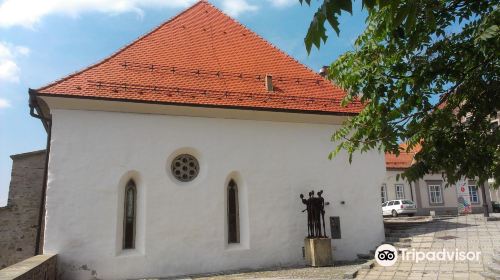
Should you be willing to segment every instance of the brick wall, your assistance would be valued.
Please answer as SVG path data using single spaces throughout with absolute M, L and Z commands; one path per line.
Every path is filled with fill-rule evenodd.
M 9 191 L 8 204 L 4 207 L 0 207 L 0 269 L 28 258 L 34 255 L 35 244 L 38 222 L 39 212 L 43 182 L 45 163 L 45 150 L 27 153 L 10 156 L 13 161 L 10 186 Z

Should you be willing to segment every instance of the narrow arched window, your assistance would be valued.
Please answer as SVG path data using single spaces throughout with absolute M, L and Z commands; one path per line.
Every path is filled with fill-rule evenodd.
M 125 188 L 124 210 L 123 233 L 123 249 L 131 249 L 135 248 L 135 236 L 136 214 L 137 192 L 135 182 L 131 179 L 127 184 Z
M 227 207 L 228 223 L 228 243 L 240 243 L 239 228 L 239 213 L 238 192 L 238 188 L 236 183 L 231 179 L 228 185 L 227 190 L 227 199 L 228 203 Z

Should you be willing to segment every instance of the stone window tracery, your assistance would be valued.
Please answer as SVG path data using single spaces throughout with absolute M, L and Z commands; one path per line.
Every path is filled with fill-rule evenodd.
M 196 178 L 199 173 L 199 165 L 198 161 L 194 156 L 187 154 L 181 154 L 174 158 L 171 165 L 171 171 L 174 177 L 178 180 L 182 182 L 187 182 L 191 181 Z

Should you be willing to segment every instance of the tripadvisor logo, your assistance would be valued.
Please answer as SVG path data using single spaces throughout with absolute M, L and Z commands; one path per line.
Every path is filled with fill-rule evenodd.
M 401 258 L 403 261 L 408 260 L 418 263 L 422 261 L 432 261 L 430 262 L 439 261 L 458 261 L 479 262 L 481 258 L 481 252 L 479 251 L 475 252 L 471 251 L 459 251 L 458 248 L 453 251 L 450 251 L 443 248 L 442 250 L 438 251 L 429 251 L 425 252 L 421 251 L 417 251 L 414 249 L 410 250 L 406 249 L 401 249 Z
M 470 251 L 466 252 L 456 249 L 453 251 L 449 251 L 443 248 L 441 251 L 418 251 L 414 249 L 410 250 L 401 248 L 399 256 L 402 261 L 411 261 L 417 263 L 424 261 L 434 262 L 437 261 L 474 261 L 479 262 L 481 258 L 481 251 L 475 252 Z M 398 250 L 394 246 L 387 244 L 381 244 L 375 252 L 375 259 L 378 264 L 385 267 L 394 265 L 398 259 Z
M 397 249 L 393 246 L 388 244 L 382 244 L 376 249 L 375 254 L 375 259 L 378 264 L 382 266 L 391 266 L 395 264 L 398 258 L 398 253 Z

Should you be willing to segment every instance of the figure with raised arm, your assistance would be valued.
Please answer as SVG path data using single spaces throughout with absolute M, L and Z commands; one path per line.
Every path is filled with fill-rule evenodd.
M 307 219 L 308 227 L 307 225 L 308 231 L 308 238 L 312 237 L 313 234 L 311 230 L 312 229 L 311 222 L 311 214 L 310 203 L 308 199 L 305 199 L 303 194 L 300 194 L 300 198 L 301 198 L 303 204 L 306 205 L 306 209 L 305 209 L 301 212 L 307 211 Z

